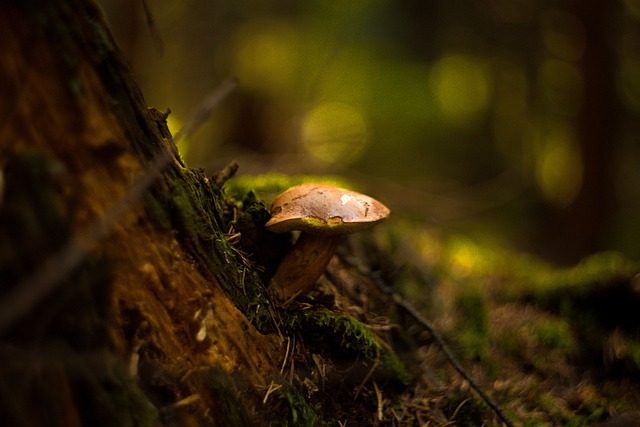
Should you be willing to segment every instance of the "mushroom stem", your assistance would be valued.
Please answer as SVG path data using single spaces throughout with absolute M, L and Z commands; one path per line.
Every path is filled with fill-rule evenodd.
M 280 264 L 271 281 L 271 287 L 281 300 L 286 300 L 299 294 L 304 294 L 311 289 L 326 268 L 329 262 L 335 253 L 341 238 L 340 236 L 320 236 L 302 232 L 296 243 Z

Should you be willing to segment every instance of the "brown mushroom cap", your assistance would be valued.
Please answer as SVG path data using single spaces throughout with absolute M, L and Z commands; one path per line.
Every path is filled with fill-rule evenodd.
M 272 218 L 264 225 L 268 230 L 278 233 L 296 230 L 317 235 L 339 235 L 353 233 L 370 227 L 385 219 L 391 213 L 386 206 L 374 199 L 359 193 L 325 184 L 303 184 L 291 188 L 278 195 L 272 205 L 271 210 Z

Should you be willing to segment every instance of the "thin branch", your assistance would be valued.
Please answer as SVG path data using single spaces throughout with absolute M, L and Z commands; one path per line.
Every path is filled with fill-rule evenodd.
M 381 291 L 390 296 L 397 305 L 401 307 L 431 335 L 436 343 L 439 345 L 449 362 L 454 368 L 470 385 L 485 402 L 508 427 L 514 427 L 513 423 L 506 415 L 502 409 L 464 369 L 453 352 L 436 329 L 420 312 L 401 296 L 384 283 L 380 276 L 371 272 L 363 272 L 367 274 Z
M 145 17 L 146 17 L 146 23 L 150 33 L 153 41 L 159 54 L 162 56 L 164 52 L 164 44 L 163 39 L 155 24 L 155 20 L 152 13 L 147 0 L 141 0 L 142 5 Z
M 116 201 L 103 217 L 90 224 L 84 232 L 75 236 L 64 246 L 45 261 L 35 272 L 18 283 L 0 301 L 0 334 L 29 312 L 56 288 L 78 267 L 89 251 L 108 235 L 117 223 L 136 201 L 142 197 L 170 163 L 175 154 L 171 150 L 166 150 L 159 153 L 142 172 L 122 198 Z M 190 137 L 204 122 L 218 105 L 236 86 L 235 79 L 229 79 L 223 83 L 204 99 L 187 125 L 176 134 L 174 142 L 184 136 Z
M 173 139 L 177 141 L 185 135 L 189 138 L 193 135 L 210 116 L 215 109 L 237 86 L 237 80 L 234 78 L 230 78 L 226 80 L 203 100 L 187 122 L 185 126 L 177 132 Z

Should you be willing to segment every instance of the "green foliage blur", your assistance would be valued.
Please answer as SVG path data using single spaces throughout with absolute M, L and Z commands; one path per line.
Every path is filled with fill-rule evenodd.
M 239 88 L 216 112 L 214 117 L 191 141 L 181 141 L 181 153 L 190 167 L 205 167 L 210 175 L 234 158 L 240 162 L 240 174 L 324 174 L 344 177 L 388 204 L 396 215 L 414 218 L 428 226 L 468 234 L 474 238 L 536 252 L 558 263 L 570 263 L 597 251 L 616 250 L 631 258 L 640 258 L 636 235 L 640 234 L 640 143 L 640 0 L 605 2 L 568 2 L 556 0 L 439 0 L 313 1 L 267 0 L 252 2 L 188 0 L 183 2 L 102 0 L 118 42 L 130 60 L 150 106 L 171 109 L 170 123 L 175 133 L 204 96 L 229 75 L 239 78 Z

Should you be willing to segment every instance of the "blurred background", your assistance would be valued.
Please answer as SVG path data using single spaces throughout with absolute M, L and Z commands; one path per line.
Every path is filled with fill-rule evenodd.
M 320 0 L 298 1 L 286 0 L 236 1 L 101 0 L 115 35 L 130 61 L 149 105 L 162 110 L 171 108 L 170 125 L 176 132 L 206 94 L 230 76 L 237 77 L 240 85 L 193 138 L 180 144 L 181 153 L 189 167 L 203 167 L 210 175 L 234 159 L 240 162 L 239 174 L 328 174 L 342 176 L 388 204 L 398 218 L 411 218 L 433 227 L 538 254 L 558 264 L 572 263 L 595 251 L 614 250 L 636 259 L 640 258 L 640 143 L 640 0 L 589 1 L 529 0 Z

